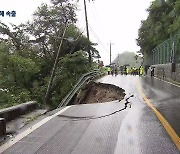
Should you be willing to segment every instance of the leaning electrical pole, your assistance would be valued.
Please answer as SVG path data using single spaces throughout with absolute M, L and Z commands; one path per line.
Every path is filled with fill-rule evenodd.
M 47 105 L 47 103 L 50 93 L 50 91 L 54 77 L 57 66 L 59 59 L 59 57 L 62 45 L 66 30 L 67 30 L 68 26 L 68 22 L 66 20 L 65 28 L 63 32 L 63 33 L 60 43 L 57 53 L 56 58 L 54 62 L 54 63 L 51 74 L 48 84 L 48 85 L 45 96 L 44 101 L 44 105 Z
M 86 4 L 86 0 L 84 0 L 84 9 L 85 13 L 86 27 L 87 35 L 88 41 L 90 41 L 89 36 L 89 31 L 88 24 L 87 11 Z M 92 56 L 91 58 L 90 44 L 88 46 L 88 58 L 90 66 L 91 66 L 91 62 Z

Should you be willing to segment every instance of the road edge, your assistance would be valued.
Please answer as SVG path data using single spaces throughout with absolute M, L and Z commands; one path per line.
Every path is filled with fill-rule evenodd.
M 175 144 L 179 151 L 180 151 L 180 138 L 169 123 L 168 122 L 159 111 L 155 108 L 151 102 L 146 96 L 143 91 L 140 85 L 136 80 L 135 83 L 135 84 L 138 91 L 142 96 L 145 102 L 151 109 L 155 114 L 165 129 L 171 138 L 174 144 Z
M 0 146 L 0 153 L 2 153 L 3 152 L 16 143 L 31 133 L 35 130 L 39 128 L 39 127 L 43 125 L 53 118 L 64 112 L 72 106 L 68 106 L 64 108 L 56 113 L 52 115 L 47 117 L 36 124 L 29 128 L 23 132 L 19 134 L 14 138 L 5 143 Z

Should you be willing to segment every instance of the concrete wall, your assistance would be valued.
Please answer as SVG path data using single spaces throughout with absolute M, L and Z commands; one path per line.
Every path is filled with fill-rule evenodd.
M 180 64 L 176 64 L 176 67 L 175 72 L 172 72 L 172 64 L 170 63 L 168 64 L 164 64 L 152 65 L 155 66 L 155 76 L 161 79 L 163 79 L 163 76 L 165 80 L 173 80 L 177 82 L 180 82 Z
M 2 136 L 6 134 L 6 122 L 4 118 L 0 118 L 0 136 Z
M 0 118 L 5 118 L 6 121 L 10 121 L 24 114 L 32 111 L 36 109 L 38 105 L 36 101 L 32 101 L 28 102 L 14 106 L 8 108 L 0 109 Z
M 0 137 L 6 134 L 6 122 L 14 119 L 26 113 L 30 112 L 34 110 L 38 107 L 38 105 L 36 101 L 31 101 L 29 102 L 28 102 L 18 105 L 3 109 L 0 109 Z

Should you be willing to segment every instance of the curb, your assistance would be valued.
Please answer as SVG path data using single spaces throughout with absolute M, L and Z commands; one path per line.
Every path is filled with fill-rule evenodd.
M 179 83 L 175 83 L 177 82 L 168 78 L 164 79 L 166 80 L 161 79 L 156 76 L 153 78 L 157 78 L 156 79 L 167 83 L 175 86 L 180 88 L 180 84 Z M 174 82 L 174 83 L 173 84 L 173 82 Z
M 19 117 L 24 114 L 27 113 L 28 113 L 36 109 L 38 105 L 36 101 L 32 101 L 18 105 L 3 109 L 0 110 L 0 136 L 2 136 L 6 134 L 6 122 L 9 121 L 13 120 L 18 117 Z

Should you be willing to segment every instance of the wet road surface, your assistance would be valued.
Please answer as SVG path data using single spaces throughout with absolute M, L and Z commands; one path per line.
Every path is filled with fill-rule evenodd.
M 136 119 L 137 120 L 135 130 L 136 128 L 140 141 L 139 139 L 140 147 L 139 145 L 140 151 L 144 151 L 144 150 L 148 153 L 158 153 L 156 152 L 165 153 L 173 153 L 167 150 L 173 148 L 172 144 L 174 143 L 162 125 L 159 120 L 155 115 L 155 114 L 147 105 L 141 95 L 137 90 L 138 86 L 139 86 L 155 108 L 160 112 L 169 123 L 172 127 L 178 136 L 180 136 L 180 87 L 175 86 L 171 84 L 161 81 L 155 78 L 147 77 L 131 76 L 127 76 L 106 76 L 98 81 L 112 84 L 119 86 L 125 90 L 127 95 L 135 94 L 134 95 L 135 102 L 132 101 L 132 107 L 136 110 L 130 110 L 128 114 L 132 114 L 132 112 L 136 112 L 136 114 L 132 115 L 128 121 L 132 121 L 131 118 Z
M 180 116 L 178 111 L 180 111 L 180 88 L 158 80 L 147 77 L 129 76 L 122 76 L 106 76 L 100 79 L 99 82 L 112 84 L 123 88 L 126 92 L 126 98 L 133 94 L 134 97 L 129 98 L 128 102 L 130 102 L 131 106 L 125 105 L 127 102 L 124 100 L 120 102 L 116 101 L 108 103 L 96 104 L 75 105 L 70 107 L 59 115 L 59 113 L 50 117 L 36 126 L 29 129 L 30 132 L 22 134 L 25 137 L 13 138 L 13 141 L 1 146 L 0 151 L 7 154 L 13 153 L 14 154 L 18 153 L 27 154 L 37 153 L 66 154 L 72 153 L 73 154 L 142 154 L 154 154 L 158 153 L 174 154 L 179 153 L 179 150 L 155 114 L 145 102 L 137 87 L 141 87 L 144 93 L 151 102 L 160 112 L 166 119 L 179 136 L 180 124 Z M 9 148 L 5 150 L 8 146 Z
M 142 78 L 140 81 L 141 85 L 146 96 L 150 99 L 153 104 L 162 114 L 167 120 L 179 136 L 180 136 L 180 88 L 162 81 L 152 78 L 148 77 L 150 78 Z

